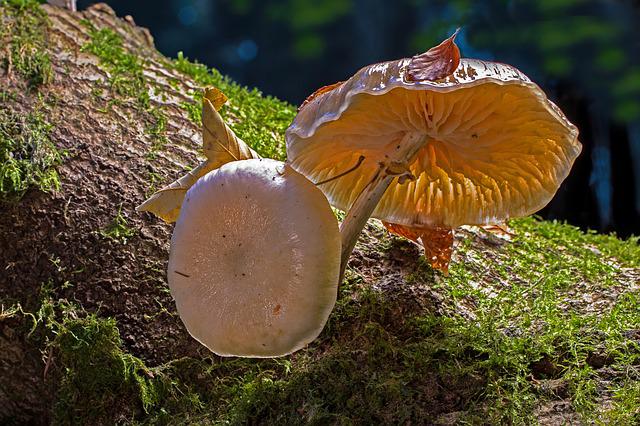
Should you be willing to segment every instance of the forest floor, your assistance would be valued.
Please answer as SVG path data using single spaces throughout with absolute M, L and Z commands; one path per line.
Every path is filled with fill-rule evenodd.
M 231 98 L 223 113 L 236 132 L 263 156 L 283 159 L 283 133 L 295 113 L 295 107 L 239 86 L 218 73 L 180 57 L 171 61 L 154 51 L 144 63 L 126 38 L 134 31 L 131 22 L 117 19 L 104 5 L 76 15 L 26 0 L 0 0 L 0 71 L 0 224 L 0 423 L 157 424 L 181 423 L 268 424 L 639 424 L 640 418 L 640 248 L 637 237 L 624 241 L 612 236 L 582 231 L 570 225 L 531 218 L 510 221 L 510 234 L 496 234 L 471 226 L 456 231 L 454 256 L 448 276 L 430 269 L 415 244 L 389 234 L 378 221 L 370 220 L 353 254 L 333 312 L 321 336 L 304 349 L 286 357 L 261 360 L 217 357 L 191 339 L 179 320 L 164 277 L 171 227 L 133 209 L 150 193 L 196 163 L 192 139 L 199 127 L 200 87 L 214 85 Z M 132 114 L 143 121 L 135 137 L 147 145 L 93 146 L 89 155 L 77 124 L 67 118 L 73 108 L 96 115 L 90 126 L 128 141 Z M 16 163 L 16 141 L 39 146 L 41 162 Z M 126 188 L 107 171 L 129 172 Z M 149 86 L 150 75 L 166 79 L 167 85 Z M 113 152 L 130 154 L 124 167 Z M 71 43 L 79 44 L 72 55 L 66 50 Z M 71 86 L 81 89 L 69 100 Z M 73 29 L 78 37 L 62 37 Z

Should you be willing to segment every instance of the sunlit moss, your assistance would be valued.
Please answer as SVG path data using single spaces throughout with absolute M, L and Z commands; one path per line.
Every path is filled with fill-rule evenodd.
M 124 102 L 133 102 L 141 111 L 146 113 L 146 133 L 154 140 L 154 144 L 149 155 L 153 155 L 167 143 L 166 130 L 167 121 L 166 117 L 158 107 L 152 105 L 150 100 L 149 83 L 144 74 L 144 60 L 124 48 L 122 37 L 110 28 L 97 29 L 90 21 L 82 21 L 88 29 L 90 40 L 82 46 L 82 51 L 94 54 L 100 59 L 100 63 L 109 73 L 108 81 L 110 88 L 116 95 L 107 106 L 107 110 L 113 104 Z
M 196 62 L 191 62 L 180 52 L 177 59 L 173 60 L 173 66 L 179 71 L 190 77 L 202 87 L 213 86 L 225 93 L 229 99 L 228 104 L 221 110 L 221 114 L 229 124 L 236 134 L 246 142 L 262 156 L 282 160 L 286 158 L 284 138 L 284 132 L 294 118 L 296 111 L 294 107 L 273 97 L 263 95 L 256 89 L 249 89 L 239 85 L 217 71 Z M 191 94 L 194 100 L 192 104 L 184 103 L 183 107 L 188 113 L 190 118 L 197 124 L 201 124 L 201 109 L 202 91 L 197 91 Z
M 640 423 L 640 382 L 635 380 L 630 379 L 614 389 L 612 403 L 609 409 L 605 411 L 599 420 L 599 424 L 606 425 L 631 425 Z
M 8 72 L 16 72 L 24 78 L 31 89 L 52 81 L 53 73 L 50 57 L 47 51 L 47 32 L 49 24 L 46 14 L 41 8 L 39 2 L 34 0 L 0 0 L 0 46 L 0 66 Z
M 61 163 L 63 155 L 55 146 L 50 138 L 51 125 L 45 119 L 41 113 L 33 112 L 23 115 L 3 107 L 4 99 L 0 96 L 0 200 L 19 200 L 29 188 L 33 187 L 45 192 L 56 190 L 60 188 L 60 180 L 55 167 Z
M 150 107 L 150 99 L 144 75 L 143 65 L 140 58 L 124 49 L 122 38 L 114 31 L 108 28 L 98 29 L 88 21 L 83 21 L 89 32 L 90 40 L 82 46 L 82 51 L 91 53 L 97 56 L 110 73 L 109 83 L 113 91 L 119 96 L 136 100 L 140 107 L 146 109 Z

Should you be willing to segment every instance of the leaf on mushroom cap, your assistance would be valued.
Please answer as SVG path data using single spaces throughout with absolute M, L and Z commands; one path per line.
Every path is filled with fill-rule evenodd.
M 410 62 L 407 67 L 407 79 L 410 81 L 428 80 L 433 81 L 440 79 L 452 74 L 459 65 L 460 59 L 460 53 L 459 49 L 455 43 L 455 38 L 460 30 L 458 28 L 455 33 L 440 44 L 430 49 L 425 53 L 412 57 Z
M 425 53 L 412 57 L 410 62 L 407 67 L 407 79 L 412 81 L 427 80 L 434 81 L 445 77 L 452 74 L 458 66 L 460 61 L 460 53 L 459 49 L 455 43 L 455 38 L 460 30 L 457 29 L 454 34 L 438 45 L 430 49 Z M 341 81 L 320 88 L 307 97 L 299 107 L 298 111 L 322 94 L 329 92 L 342 85 L 345 81 Z
M 416 179 L 405 183 L 392 182 L 371 216 L 396 224 L 412 227 L 437 227 L 454 228 L 463 224 L 478 225 L 501 223 L 511 217 L 525 216 L 538 210 L 549 202 L 568 173 L 581 148 L 577 129 L 546 96 L 543 91 L 516 68 L 503 64 L 463 58 L 451 75 L 431 80 L 449 71 L 448 66 L 457 63 L 457 52 L 452 37 L 424 55 L 371 65 L 363 68 L 347 81 L 314 97 L 302 107 L 286 133 L 287 153 L 290 165 L 313 181 L 323 181 L 352 167 L 360 156 L 366 157 L 356 171 L 320 186 L 332 205 L 342 210 L 349 210 L 357 197 L 404 135 L 414 133 L 428 135 L 427 141 L 408 165 L 409 170 Z M 425 67 L 421 73 L 418 63 Z
M 325 93 L 329 92 L 334 89 L 345 83 L 342 81 L 336 83 L 321 87 L 315 91 L 305 99 L 298 109 L 298 110 L 302 109 L 305 105 L 312 101 L 316 98 Z
M 236 136 L 234 132 L 227 126 L 218 112 L 228 99 L 221 91 L 215 88 L 208 88 L 204 92 L 202 113 L 203 129 L 203 150 L 207 159 L 188 173 L 169 185 L 156 192 L 138 207 L 137 211 L 148 211 L 153 213 L 169 223 L 176 221 L 187 190 L 202 176 L 228 162 L 260 157 L 246 143 Z
M 323 328 L 336 301 L 340 260 L 341 243 L 337 220 L 322 192 L 303 176 L 284 163 L 269 159 L 253 159 L 228 163 L 203 177 L 189 190 L 181 213 L 173 232 L 168 270 L 168 282 L 180 316 L 192 336 L 219 355 L 230 356 L 271 357 L 284 355 L 300 349 L 316 338 Z

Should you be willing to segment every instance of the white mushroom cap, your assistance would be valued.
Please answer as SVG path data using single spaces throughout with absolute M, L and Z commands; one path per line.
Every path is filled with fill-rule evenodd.
M 172 236 L 168 273 L 169 285 L 181 318 L 192 336 L 218 355 L 226 356 L 271 357 L 286 355 L 304 347 L 319 335 L 336 301 L 341 247 L 338 224 L 324 195 L 307 179 L 284 163 L 268 159 L 253 159 L 228 163 L 202 177 L 188 191 Z

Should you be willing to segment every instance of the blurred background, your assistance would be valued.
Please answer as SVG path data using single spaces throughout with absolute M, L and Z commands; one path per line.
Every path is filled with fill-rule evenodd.
M 543 217 L 562 219 L 579 226 L 604 232 L 615 231 L 621 236 L 640 235 L 640 31 L 640 0 L 393 0 L 127 0 L 106 0 L 119 16 L 132 15 L 137 24 L 150 28 L 159 51 L 174 58 L 180 50 L 188 57 L 218 69 L 240 83 L 298 105 L 315 89 L 347 78 L 360 68 L 371 63 L 410 56 L 426 50 L 448 36 L 458 27 L 463 27 L 457 41 L 463 56 L 505 62 L 516 66 L 536 81 L 580 129 L 583 152 L 554 200 L 540 213 Z M 79 0 L 78 7 L 82 9 L 95 2 Z

